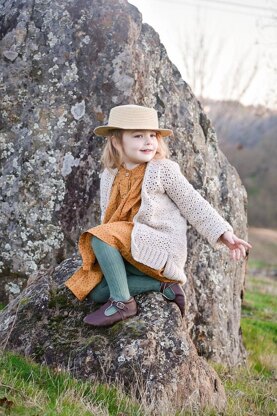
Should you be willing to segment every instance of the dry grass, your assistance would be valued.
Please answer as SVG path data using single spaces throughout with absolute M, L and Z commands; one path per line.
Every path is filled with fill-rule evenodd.
M 277 230 L 261 228 L 250 227 L 248 231 L 249 237 L 249 241 L 253 247 L 250 251 L 250 255 L 249 257 L 250 261 L 250 265 L 257 266 L 277 269 Z

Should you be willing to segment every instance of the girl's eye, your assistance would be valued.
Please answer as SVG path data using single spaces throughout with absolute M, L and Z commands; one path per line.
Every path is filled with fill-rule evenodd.
M 134 137 L 137 139 L 139 139 L 143 138 L 143 134 L 137 133 L 139 134 L 135 134 Z M 150 137 L 157 137 L 156 133 L 152 133 L 151 132 Z

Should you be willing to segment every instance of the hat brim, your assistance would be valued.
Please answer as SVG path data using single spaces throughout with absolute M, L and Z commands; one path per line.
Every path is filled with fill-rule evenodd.
M 118 127 L 112 126 L 99 126 L 93 130 L 95 134 L 95 135 L 104 137 L 108 136 L 108 135 L 111 131 L 116 129 L 121 130 L 128 130 L 128 128 L 124 129 Z M 152 128 L 143 129 L 139 128 L 137 129 L 138 131 L 143 130 L 152 130 L 160 133 L 162 137 L 174 136 L 173 135 L 173 131 L 169 129 L 150 129 Z M 131 130 L 137 130 L 133 128 L 132 128 Z

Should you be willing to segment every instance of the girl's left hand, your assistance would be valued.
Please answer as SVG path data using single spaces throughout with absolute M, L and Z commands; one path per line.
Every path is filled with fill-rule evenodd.
M 246 255 L 246 249 L 248 248 L 252 248 L 251 244 L 237 237 L 234 233 L 230 231 L 226 231 L 220 236 L 219 240 L 227 246 L 231 251 L 230 255 L 233 259 L 234 260 L 239 260 L 242 254 L 243 257 L 247 256 Z

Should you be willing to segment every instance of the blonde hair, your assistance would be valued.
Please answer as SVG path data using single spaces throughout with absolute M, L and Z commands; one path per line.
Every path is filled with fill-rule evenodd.
M 106 145 L 105 145 L 101 159 L 102 165 L 103 163 L 104 168 L 113 169 L 115 168 L 119 169 L 123 162 L 122 138 L 124 130 L 119 129 L 111 130 L 106 139 L 107 141 Z M 170 157 L 170 152 L 168 146 L 159 132 L 157 132 L 158 146 L 154 159 L 164 159 Z M 118 144 L 118 149 L 114 147 L 112 140 L 114 138 Z

